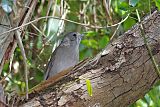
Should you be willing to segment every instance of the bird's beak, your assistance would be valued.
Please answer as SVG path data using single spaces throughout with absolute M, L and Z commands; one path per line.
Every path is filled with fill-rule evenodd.
M 81 34 L 81 37 L 85 36 L 83 35 L 85 34 Z
M 83 34 L 82 34 L 80 36 L 82 40 L 85 35 Z

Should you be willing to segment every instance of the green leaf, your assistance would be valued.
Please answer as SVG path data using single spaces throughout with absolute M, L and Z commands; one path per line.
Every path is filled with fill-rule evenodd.
M 159 11 L 160 9 L 160 0 L 154 0 L 155 3 L 158 9 Z
M 80 60 L 83 60 L 85 58 L 92 57 L 93 55 L 93 49 L 91 49 L 86 47 L 84 48 L 85 49 L 81 48 L 80 55 Z
M 88 39 L 90 40 L 82 40 L 81 43 L 90 48 L 97 49 L 98 49 L 98 42 L 97 41 L 93 39 Z
M 6 71 L 4 72 L 8 71 L 9 66 L 9 62 L 8 62 L 6 63 L 5 63 L 3 67 L 3 71 Z
M 97 32 L 92 31 L 88 31 L 86 35 L 84 36 L 89 37 L 93 37 L 97 35 Z
M 102 49 L 106 46 L 109 41 L 109 37 L 108 36 L 104 36 L 100 39 L 99 44 L 99 48 Z
M 132 27 L 136 22 L 134 19 L 129 17 L 123 24 L 124 28 L 125 32 L 126 31 Z
M 128 3 L 124 2 L 121 2 L 118 7 L 119 7 L 119 9 L 124 11 L 128 11 L 129 7 Z
M 91 83 L 89 79 L 86 79 L 86 83 L 87 89 L 89 95 L 92 96 L 92 88 Z

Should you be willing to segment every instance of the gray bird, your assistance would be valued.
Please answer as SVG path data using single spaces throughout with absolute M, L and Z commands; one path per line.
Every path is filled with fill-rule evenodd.
M 79 46 L 81 39 L 83 35 L 78 33 L 79 32 L 72 32 L 67 34 L 66 34 L 60 44 L 55 50 L 52 54 L 51 58 L 47 66 L 46 73 L 44 79 L 46 80 L 56 74 L 62 71 L 63 70 L 68 68 L 77 64 L 79 60 Z

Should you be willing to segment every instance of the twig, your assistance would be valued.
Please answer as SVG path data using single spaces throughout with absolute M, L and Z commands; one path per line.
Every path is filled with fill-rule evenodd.
M 9 25 L 1 24 L 0 22 L 0 26 L 4 27 L 5 28 L 9 29 Z
M 32 22 L 31 24 L 39 33 L 45 37 L 47 37 L 44 33 L 39 30 Z
M 53 5 L 53 0 L 49 0 L 47 6 L 47 11 L 46 16 L 48 16 L 51 10 L 51 8 Z M 45 21 L 47 22 L 47 17 Z M 53 7 L 56 8 L 56 7 L 57 6 Z M 56 1 L 57 1 L 58 0 L 56 0 Z M 53 11 L 54 11 L 54 10 L 53 9 Z
M 20 34 L 21 36 L 21 34 L 18 30 L 18 29 L 14 31 L 15 35 L 19 48 L 20 48 L 23 59 L 24 67 L 25 76 L 26 90 L 26 99 L 28 99 L 28 73 L 27 64 L 27 60 L 25 52 L 22 41 Z M 10 17 L 8 17 L 10 22 L 11 27 L 15 27 L 17 25 L 13 24 L 13 22 Z
M 110 10 L 111 10 L 110 6 L 111 8 L 111 0 L 103 0 L 103 5 L 105 9 L 106 13 L 106 17 L 109 21 L 109 23 L 113 23 Z
M 110 39 L 110 41 L 112 41 L 118 30 L 121 24 L 120 23 L 114 32 Z
M 0 34 L 1 35 L 8 33 L 12 31 L 14 31 L 21 28 L 31 24 L 32 23 L 33 23 L 40 20 L 48 18 L 52 18 L 62 20 L 76 24 L 83 26 L 90 27 L 91 28 L 104 29 L 111 27 L 117 26 L 118 25 L 124 22 L 129 16 L 129 13 L 126 18 L 120 22 L 110 26 L 108 24 L 106 27 L 96 26 L 86 24 L 77 22 L 70 20 L 66 19 L 62 19 L 58 17 L 50 16 L 41 17 L 27 23 L 23 24 L 22 25 L 9 30 Z
M 25 76 L 25 80 L 26 82 L 25 81 L 26 85 L 26 99 L 28 99 L 28 73 L 27 64 L 27 60 L 25 52 L 22 41 L 20 34 L 20 33 L 17 29 L 15 32 L 15 37 L 16 35 L 17 42 L 21 50 L 21 53 L 23 57 L 24 68 Z

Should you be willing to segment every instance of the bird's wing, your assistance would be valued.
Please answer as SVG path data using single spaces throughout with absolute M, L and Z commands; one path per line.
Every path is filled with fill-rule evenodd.
M 47 80 L 49 75 L 49 71 L 50 72 L 53 65 L 54 65 L 55 56 L 57 49 L 57 47 L 54 52 L 53 52 L 49 61 L 46 67 L 46 72 L 45 73 L 44 80 Z
M 55 61 L 53 60 L 55 60 L 55 56 L 57 52 L 57 49 L 61 47 L 62 48 L 66 46 L 59 45 L 54 51 L 52 54 L 50 59 L 46 67 L 46 72 L 45 73 L 44 80 L 47 80 L 49 76 L 49 72 L 51 71 L 53 64 L 54 66 Z

